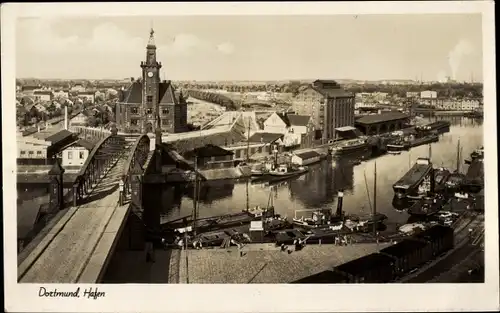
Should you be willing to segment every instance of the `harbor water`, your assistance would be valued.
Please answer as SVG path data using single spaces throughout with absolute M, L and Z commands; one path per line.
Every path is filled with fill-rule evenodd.
M 436 117 L 451 122 L 450 132 L 440 135 L 439 142 L 432 143 L 430 150 L 428 145 L 413 148 L 398 155 L 386 155 L 354 165 L 349 159 L 339 161 L 327 160 L 309 167 L 309 172 L 302 176 L 277 186 L 253 185 L 245 181 L 220 181 L 204 182 L 198 190 L 198 218 L 241 211 L 248 207 L 267 206 L 271 195 L 276 213 L 292 218 L 296 212 L 298 216 L 309 214 L 298 210 L 325 209 L 335 210 L 337 203 L 337 194 L 339 190 L 344 190 L 343 210 L 348 214 L 366 215 L 372 211 L 374 192 L 374 168 L 376 162 L 377 174 L 376 211 L 388 216 L 387 227 L 391 229 L 408 222 L 408 214 L 394 208 L 392 202 L 394 194 L 392 186 L 414 163 L 418 157 L 428 157 L 431 149 L 431 160 L 435 165 L 453 169 L 457 169 L 457 144 L 460 139 L 462 155 L 459 167 L 461 172 L 465 172 L 468 166 L 464 164 L 464 160 L 476 148 L 483 145 L 483 127 L 480 121 L 462 117 Z M 148 193 L 161 193 L 161 223 L 193 214 L 193 188 L 188 186 L 160 185 L 148 186 Z

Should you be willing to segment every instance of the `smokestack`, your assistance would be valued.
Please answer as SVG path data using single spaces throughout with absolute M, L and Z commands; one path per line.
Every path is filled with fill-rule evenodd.
M 338 190 L 338 194 L 337 207 L 336 216 L 339 217 L 343 218 L 343 213 L 342 209 L 343 207 L 343 198 L 344 194 L 342 190 L 340 190 L 339 192 Z
M 40 125 L 38 125 L 37 128 L 37 132 L 40 132 Z
M 64 113 L 64 129 L 67 130 L 68 130 L 68 111 L 67 106 L 65 106 Z

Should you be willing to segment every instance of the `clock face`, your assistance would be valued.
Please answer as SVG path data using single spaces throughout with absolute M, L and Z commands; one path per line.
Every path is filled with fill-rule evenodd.
M 148 77 L 151 77 L 149 78 L 153 77 L 153 72 L 148 72 L 147 76 L 148 74 Z

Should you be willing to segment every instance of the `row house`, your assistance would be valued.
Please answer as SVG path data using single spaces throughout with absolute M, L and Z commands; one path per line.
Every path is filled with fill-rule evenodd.
M 49 102 L 53 100 L 54 98 L 54 92 L 50 90 L 36 90 L 33 92 L 33 96 L 34 94 L 36 100 Z
M 314 125 L 310 116 L 285 113 L 274 113 L 264 121 L 264 132 L 284 134 L 283 143 L 285 147 L 290 147 L 297 146 L 308 147 L 312 145 L 314 134 Z
M 482 107 L 482 103 L 480 99 L 438 99 L 435 104 L 435 108 L 440 110 L 459 111 L 473 111 L 478 110 Z

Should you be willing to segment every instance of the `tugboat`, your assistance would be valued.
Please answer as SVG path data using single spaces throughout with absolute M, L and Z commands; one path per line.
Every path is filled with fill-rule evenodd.
M 357 153 L 367 152 L 369 148 L 369 146 L 366 139 L 362 138 L 358 138 L 356 139 L 347 141 L 340 146 L 338 146 L 334 148 L 330 148 L 329 150 L 332 155 L 341 156 Z
M 391 143 L 387 144 L 387 153 L 392 154 L 399 154 L 403 151 L 408 150 L 410 147 L 409 143 L 404 141 L 402 138 L 397 138 Z
M 292 178 L 300 176 L 308 172 L 308 168 L 303 166 L 295 167 L 294 167 L 287 165 L 282 164 L 275 169 L 270 171 L 267 175 L 267 180 L 269 184 L 280 182 Z
M 474 160 L 479 159 L 483 159 L 484 157 L 484 148 L 482 145 L 481 147 L 473 151 L 470 156 L 470 159 L 466 159 L 464 163 L 470 165 Z

